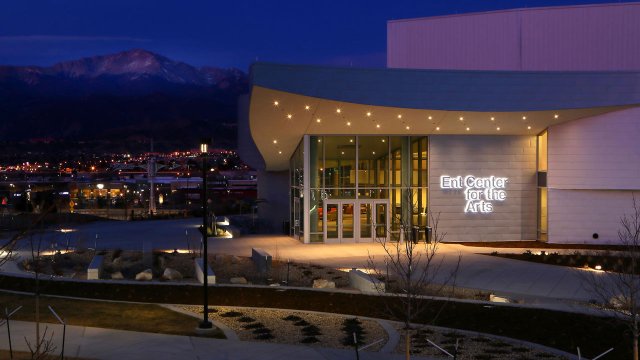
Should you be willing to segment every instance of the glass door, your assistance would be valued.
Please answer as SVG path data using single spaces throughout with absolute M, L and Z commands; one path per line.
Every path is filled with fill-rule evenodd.
M 328 243 L 353 242 L 356 232 L 355 230 L 357 218 L 354 213 L 355 205 L 355 201 L 345 201 L 325 202 L 323 213 L 325 217 L 325 242 Z
M 375 218 L 374 227 L 374 235 L 376 239 L 381 240 L 389 240 L 389 221 L 388 210 L 389 206 L 387 201 L 373 201 L 374 215 L 374 220 Z
M 296 197 L 294 198 L 293 217 L 294 217 L 293 222 L 293 237 L 297 239 L 298 240 L 300 240 L 300 198 Z
M 358 241 L 361 242 L 369 242 L 373 241 L 373 208 L 371 202 L 367 201 L 368 202 L 361 202 L 359 205 L 360 210 L 359 213 L 359 231 L 360 235 Z
M 332 242 L 340 242 L 339 231 L 339 219 L 338 215 L 339 209 L 339 204 L 335 203 L 325 202 L 323 212 L 324 220 L 324 224 L 325 242 L 329 243 Z

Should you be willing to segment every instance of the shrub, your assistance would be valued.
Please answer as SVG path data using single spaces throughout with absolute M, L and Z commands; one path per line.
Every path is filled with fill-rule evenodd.
M 294 325 L 297 326 L 307 326 L 311 324 L 306 321 L 307 320 L 302 319 L 300 320 L 295 322 Z
M 224 317 L 238 317 L 244 315 L 240 312 L 234 311 L 231 311 L 223 313 L 219 316 Z
M 301 340 L 301 343 L 316 343 L 320 341 L 314 336 L 307 336 Z
M 249 330 L 253 329 L 264 328 L 264 326 L 263 324 L 258 322 L 256 322 L 252 323 L 246 324 L 242 327 L 245 329 Z
M 256 336 L 255 339 L 262 340 L 268 340 L 276 338 L 270 333 L 264 333 Z
M 283 318 L 282 319 L 282 320 L 289 321 L 297 321 L 304 320 L 300 317 L 295 315 L 289 315 Z
M 315 336 L 320 335 L 322 334 L 320 330 L 317 326 L 313 325 L 308 325 L 310 326 L 307 326 L 302 329 L 302 333 L 306 336 Z
M 256 321 L 255 320 L 255 319 L 248 316 L 243 316 L 237 319 L 238 322 L 248 323 Z

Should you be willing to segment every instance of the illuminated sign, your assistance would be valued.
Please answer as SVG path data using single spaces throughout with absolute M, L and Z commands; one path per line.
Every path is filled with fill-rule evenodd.
M 505 188 L 509 178 L 492 176 L 486 177 L 476 177 L 472 175 L 451 177 L 451 176 L 444 175 L 440 177 L 440 185 L 441 189 L 463 190 L 463 192 L 466 202 L 464 209 L 464 213 L 493 213 L 493 201 L 504 201 L 507 197 Z

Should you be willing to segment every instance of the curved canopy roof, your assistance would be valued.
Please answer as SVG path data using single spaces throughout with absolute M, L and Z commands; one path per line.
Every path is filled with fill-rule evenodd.
M 534 135 L 554 124 L 640 105 L 640 72 L 542 72 L 362 69 L 256 63 L 251 68 L 252 89 L 249 110 L 249 124 L 253 139 L 264 159 L 267 170 L 284 170 L 288 168 L 288 160 L 304 134 L 393 134 L 414 135 L 433 134 Z

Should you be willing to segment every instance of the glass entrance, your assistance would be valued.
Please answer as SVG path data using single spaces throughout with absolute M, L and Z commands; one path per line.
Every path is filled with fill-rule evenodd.
M 329 243 L 352 242 L 371 242 L 375 239 L 388 238 L 389 219 L 388 212 L 388 200 L 338 200 L 330 201 L 326 201 L 322 212 L 324 219 L 324 224 L 325 242 Z

